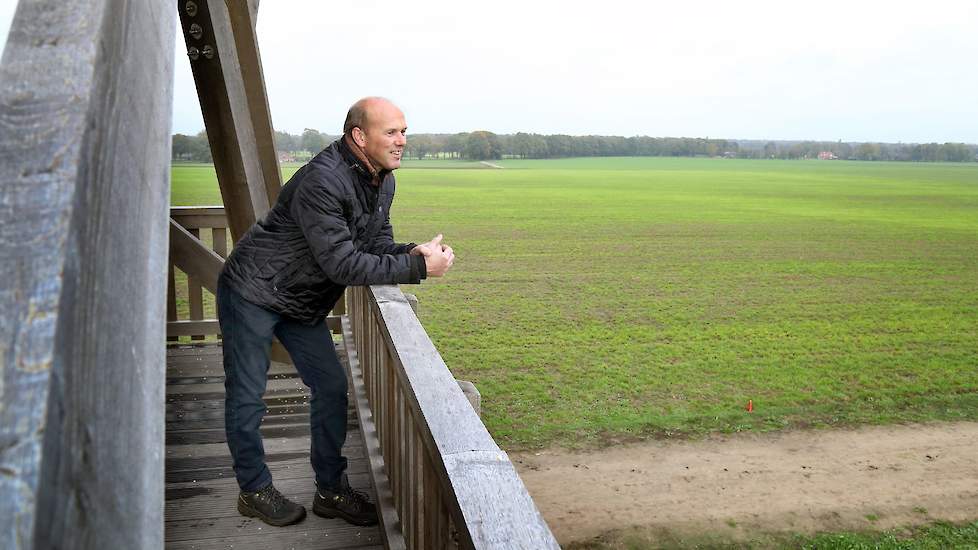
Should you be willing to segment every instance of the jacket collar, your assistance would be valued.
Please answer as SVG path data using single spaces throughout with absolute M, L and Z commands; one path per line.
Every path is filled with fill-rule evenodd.
M 379 187 L 387 176 L 392 171 L 385 169 L 377 170 L 370 161 L 362 150 L 353 140 L 349 135 L 343 135 L 339 140 L 339 150 L 347 162 L 365 179 L 374 187 Z

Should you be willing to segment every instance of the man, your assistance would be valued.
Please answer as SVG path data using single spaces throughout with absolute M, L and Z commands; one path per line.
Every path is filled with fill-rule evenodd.
M 240 493 L 237 504 L 240 513 L 280 527 L 303 520 L 306 508 L 285 498 L 275 489 L 266 462 L 259 427 L 266 408 L 261 396 L 265 392 L 272 336 L 277 337 L 287 349 L 303 382 L 310 388 L 311 459 L 317 487 L 312 509 L 318 516 L 339 517 L 359 526 L 377 523 L 377 511 L 366 495 L 351 488 L 345 474 L 347 460 L 341 453 L 347 426 L 347 379 L 323 320 L 348 285 L 419 283 L 423 278 L 443 276 L 455 261 L 452 249 L 441 243 L 441 235 L 422 245 L 394 243 L 389 218 L 395 183 L 392 171 L 399 167 L 406 142 L 404 113 L 383 98 L 365 98 L 352 105 L 346 118 L 343 135 L 296 172 L 283 188 L 274 207 L 244 235 L 228 258 L 217 285 L 217 306 L 223 341 L 226 397 L 225 410 L 226 434 Z

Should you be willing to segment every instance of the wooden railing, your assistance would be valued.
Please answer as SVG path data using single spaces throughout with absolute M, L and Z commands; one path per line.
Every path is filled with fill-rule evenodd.
M 192 255 L 179 247 L 179 236 L 173 233 L 180 231 L 171 224 L 171 249 L 168 272 L 167 311 L 167 339 L 172 342 L 181 336 L 188 336 L 193 340 L 202 340 L 209 335 L 219 335 L 220 331 L 213 307 L 207 307 L 209 317 L 205 318 L 205 307 L 204 291 L 205 287 L 212 289 L 216 281 L 206 281 L 187 273 L 185 284 L 181 285 L 181 290 L 185 289 L 189 310 L 184 319 L 179 318 L 177 303 L 177 284 L 176 270 L 178 265 L 192 265 L 193 260 Z M 170 214 L 171 220 L 188 233 L 200 240 L 222 259 L 226 257 L 229 249 L 228 232 L 228 224 L 224 208 L 220 206 L 201 206 L 199 207 L 171 207 Z M 214 303 L 209 298 L 208 305 Z
M 539 549 L 559 547 L 505 452 L 497 446 L 445 364 L 398 286 L 348 287 L 347 292 L 349 315 L 341 318 L 361 424 L 382 513 L 381 520 L 388 548 L 427 549 L 460 548 Z

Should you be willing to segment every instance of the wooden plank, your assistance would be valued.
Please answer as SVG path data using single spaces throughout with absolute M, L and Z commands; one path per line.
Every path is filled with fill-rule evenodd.
M 360 427 L 359 435 L 369 459 L 371 480 L 376 492 L 376 503 L 380 522 L 379 526 L 385 547 L 391 550 L 399 550 L 406 549 L 406 543 L 399 527 L 399 519 L 395 511 L 391 487 L 385 472 L 385 466 L 381 453 L 380 444 L 373 415 L 367 400 L 367 388 L 364 383 L 363 372 L 354 340 L 351 322 L 347 315 L 341 318 L 343 330 L 344 355 L 353 379 L 351 386 Z
M 201 321 L 203 318 L 203 290 L 199 279 L 191 274 L 187 274 L 188 295 L 189 309 L 189 317 L 191 321 Z M 199 229 L 191 229 L 187 231 L 199 241 Z M 205 336 L 202 334 L 192 334 L 190 340 L 204 340 Z
M 172 89 L 173 9 L 158 3 L 117 0 L 36 0 L 20 3 L 12 21 L 0 68 L 0 345 L 0 519 L 0 548 L 150 548 L 162 545 L 159 466 L 162 426 L 163 327 L 166 303 L 166 210 L 169 198 L 169 154 Z
M 198 483 L 203 481 L 235 478 L 229 456 L 227 466 L 192 470 L 167 470 L 165 477 L 168 488 L 175 483 Z M 266 463 L 273 472 L 276 485 L 281 480 L 301 478 L 306 485 L 315 477 L 309 463 L 308 451 L 300 459 L 274 463 L 266 458 Z M 352 476 L 359 475 L 367 476 L 368 464 L 366 458 L 355 458 L 352 453 L 347 455 L 348 461 L 347 473 Z
M 206 444 L 175 446 L 166 446 L 166 459 L 197 458 L 211 456 L 226 456 L 229 452 L 226 443 L 211 443 Z M 309 439 L 270 438 L 266 438 L 263 442 L 266 454 L 274 454 L 290 452 L 309 452 L 310 444 Z M 348 434 L 347 441 L 343 448 L 345 453 L 349 450 L 364 444 L 359 432 L 355 431 Z
M 239 58 L 239 51 L 244 54 L 249 40 L 235 37 L 236 25 L 240 26 L 240 17 L 232 21 L 232 13 L 238 13 L 240 7 L 247 13 L 247 6 L 237 2 L 227 3 L 222 0 L 197 0 L 197 11 L 192 15 L 185 10 L 179 9 L 182 29 L 188 51 L 200 52 L 191 56 L 191 65 L 224 205 L 233 240 L 237 242 L 257 219 L 263 216 L 277 197 L 279 180 L 265 181 L 269 168 L 265 166 L 267 154 L 255 134 L 265 132 L 265 126 L 259 120 L 256 128 L 254 108 L 256 94 L 264 95 L 263 84 L 260 91 L 247 89 L 261 73 L 261 67 L 248 65 L 258 56 L 256 43 L 254 54 Z M 201 31 L 197 39 L 190 30 L 196 23 Z M 205 46 L 212 55 L 204 55 Z M 249 32 L 254 33 L 253 25 Z
M 217 280 L 224 263 L 223 258 L 207 247 L 197 238 L 171 218 L 169 222 L 170 248 L 170 258 L 174 265 L 189 276 L 197 279 L 203 287 L 216 294 L 216 288 Z
M 182 227 L 186 229 L 203 228 L 226 228 L 228 227 L 224 206 L 189 207 L 175 206 L 170 208 L 170 216 Z
M 378 545 L 381 541 L 377 527 L 360 527 L 348 524 L 342 519 L 325 519 L 308 512 L 306 518 L 298 524 L 272 528 L 255 518 L 246 518 L 241 516 L 224 518 L 212 518 L 208 517 L 177 521 L 167 521 L 166 526 L 167 548 L 180 547 L 178 543 L 190 544 L 189 548 L 205 548 L 216 539 L 224 541 L 223 549 L 227 550 L 233 544 L 240 548 L 310 548 L 345 549 Z M 311 505 L 313 491 L 298 496 L 307 506 Z M 237 497 L 236 493 L 228 498 L 233 505 Z M 297 546 L 291 546 L 291 537 L 298 539 Z M 281 546 L 283 539 L 290 539 L 289 545 Z M 245 541 L 252 541 L 255 545 L 248 545 Z
M 472 451 L 453 454 L 443 458 L 455 495 L 463 514 L 467 528 L 460 530 L 463 545 L 481 549 L 543 548 L 560 549 L 558 544 L 505 453 L 501 451 Z
M 246 95 L 250 120 L 253 126 L 256 146 L 270 205 L 275 203 L 282 184 L 281 175 L 263 74 L 256 30 L 257 2 L 246 6 L 239 2 L 226 3 L 233 32 L 238 61 Z
M 226 259 L 228 251 L 227 240 L 227 232 L 226 228 L 212 228 L 212 236 L 213 250 L 220 256 Z
M 220 334 L 220 329 L 219 322 L 215 319 L 209 319 L 207 320 L 197 320 L 171 321 L 166 324 L 166 333 L 168 337 L 202 335 L 200 339 L 205 335 L 211 335 Z M 202 308 L 199 314 L 202 318 L 203 313 Z
M 175 283 L 175 271 L 172 262 L 168 262 L 167 289 L 167 323 L 177 322 L 176 294 Z M 178 341 L 178 337 L 174 336 L 170 336 L 168 331 L 167 341 Z

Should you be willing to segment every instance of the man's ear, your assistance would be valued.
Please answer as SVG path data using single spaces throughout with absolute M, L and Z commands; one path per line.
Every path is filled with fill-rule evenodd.
M 355 143 L 361 148 L 366 146 L 366 138 L 365 134 L 362 129 L 358 127 L 354 127 L 351 132 Z

